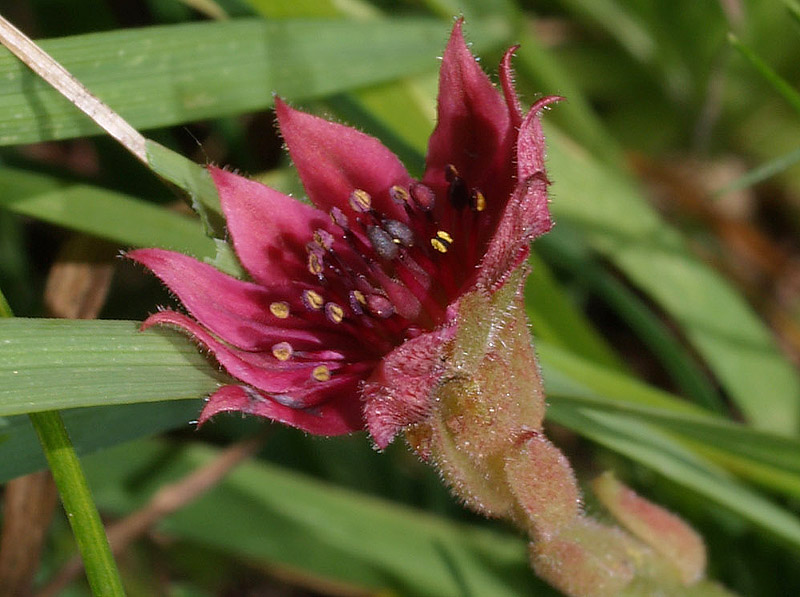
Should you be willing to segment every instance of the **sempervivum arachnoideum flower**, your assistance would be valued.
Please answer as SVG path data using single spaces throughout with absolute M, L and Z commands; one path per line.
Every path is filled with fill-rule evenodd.
M 569 596 L 724 594 L 718 586 L 702 581 L 706 554 L 701 539 L 680 520 L 636 495 L 609 476 L 597 483 L 598 498 L 626 530 L 598 523 L 583 515 L 578 488 L 567 460 L 543 435 L 544 397 L 522 305 L 522 289 L 530 240 L 550 229 L 540 109 L 560 98 L 543 97 L 524 115 L 512 85 L 509 49 L 500 65 L 501 92 L 494 87 L 464 44 L 460 20 L 455 26 L 441 64 L 437 127 L 431 136 L 423 179 L 414 180 L 395 156 L 377 140 L 355 130 L 295 110 L 276 99 L 278 124 L 314 208 L 258 183 L 217 168 L 210 168 L 235 251 L 251 280 L 238 280 L 184 255 L 160 249 L 133 250 L 129 256 L 152 270 L 180 299 L 190 315 L 168 310 L 153 314 L 142 327 L 164 324 L 180 328 L 204 345 L 236 382 L 217 389 L 200 415 L 200 423 L 222 411 L 238 411 L 285 423 L 315 434 L 332 435 L 367 429 L 377 447 L 384 449 L 401 430 L 415 452 L 438 467 L 456 495 L 484 515 L 510 519 L 530 535 L 533 569 Z
M 293 109 L 278 99 L 275 104 L 280 129 L 314 208 L 253 181 L 217 168 L 211 168 L 235 251 L 252 281 L 236 280 L 185 255 L 158 249 L 135 250 L 127 254 L 153 271 L 180 299 L 192 317 L 166 310 L 151 316 L 144 325 L 167 324 L 183 329 L 208 348 L 225 370 L 242 383 L 222 387 L 210 397 L 200 422 L 221 411 L 233 410 L 263 416 L 318 434 L 342 434 L 367 427 L 378 446 L 385 448 L 397 430 L 425 415 L 432 384 L 403 379 L 402 367 L 431 368 L 429 362 L 453 333 L 455 305 L 464 293 L 476 288 L 495 289 L 526 257 L 530 239 L 550 229 L 545 186 L 542 131 L 536 112 L 557 98 L 541 99 L 524 118 L 512 86 L 508 52 L 499 71 L 504 95 L 498 92 L 467 49 L 458 22 L 443 57 L 437 129 L 432 136 L 423 180 L 413 180 L 396 156 L 375 139 L 353 129 Z M 395 385 L 390 389 L 377 387 L 385 380 Z

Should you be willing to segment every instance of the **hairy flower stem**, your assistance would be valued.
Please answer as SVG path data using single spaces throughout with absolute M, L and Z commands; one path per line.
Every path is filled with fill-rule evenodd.
M 499 291 L 473 292 L 460 300 L 458 329 L 447 351 L 447 373 L 435 391 L 434 407 L 425 421 L 406 430 L 406 437 L 413 449 L 440 470 L 456 495 L 475 510 L 487 516 L 508 519 L 529 535 L 531 563 L 538 575 L 566 594 L 575 597 L 609 597 L 619 595 L 726 595 L 723 589 L 702 580 L 705 567 L 705 548 L 699 536 L 680 519 L 638 496 L 607 474 L 595 482 L 595 495 L 621 526 L 604 525 L 583 513 L 580 492 L 567 458 L 544 436 L 542 425 L 545 409 L 542 385 L 530 340 L 521 297 L 521 285 L 526 272 L 517 270 Z

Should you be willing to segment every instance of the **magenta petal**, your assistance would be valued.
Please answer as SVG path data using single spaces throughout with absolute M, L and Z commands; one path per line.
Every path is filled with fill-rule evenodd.
M 335 361 L 327 361 L 323 363 L 316 361 L 287 364 L 276 359 L 271 352 L 249 352 L 236 349 L 219 341 L 206 329 L 190 318 L 174 311 L 162 311 L 150 316 L 142 325 L 142 330 L 157 324 L 174 326 L 186 331 L 196 340 L 208 348 L 223 368 L 234 377 L 265 392 L 274 393 L 285 393 L 292 397 L 295 405 L 304 407 L 311 406 L 318 400 L 322 400 L 326 396 L 314 390 L 338 387 L 346 379 L 350 379 L 351 375 L 337 371 L 345 364 Z M 328 381 L 320 382 L 313 378 L 312 371 L 321 364 L 326 365 L 332 375 Z
M 379 364 L 363 388 L 364 402 L 364 417 L 370 434 L 379 449 L 385 449 L 400 430 L 423 419 L 430 409 L 432 393 L 442 376 L 442 351 L 445 342 L 453 336 L 454 328 L 450 327 L 422 335 L 406 342 L 387 355 Z
M 211 417 L 221 412 L 236 411 L 263 417 L 298 428 L 313 434 L 328 436 L 341 435 L 360 430 L 364 426 L 361 418 L 359 401 L 356 397 L 357 382 L 352 382 L 349 387 L 340 388 L 322 404 L 316 407 L 307 409 L 297 409 L 286 406 L 251 388 L 239 385 L 230 385 L 219 388 L 209 399 L 199 418 L 199 423 L 203 424 Z
M 516 50 L 520 48 L 518 44 L 509 48 L 504 55 L 500 64 L 499 73 L 501 85 L 510 117 L 510 126 L 517 130 L 523 120 L 521 105 L 513 84 L 513 71 L 511 67 L 511 59 Z
M 427 184 L 443 192 L 446 187 L 444 168 L 451 163 L 466 178 L 468 183 L 481 189 L 491 201 L 504 201 L 507 185 L 496 189 L 496 183 L 508 172 L 513 148 L 513 132 L 509 124 L 509 115 L 507 106 L 500 94 L 480 67 L 467 47 L 462 34 L 462 22 L 460 19 L 454 27 L 442 61 L 438 100 L 438 118 L 437 125 L 429 141 L 426 172 L 423 180 Z
M 364 190 L 371 196 L 373 207 L 385 216 L 403 221 L 408 219 L 403 208 L 390 198 L 389 191 L 394 184 L 407 188 L 412 180 L 398 157 L 376 139 L 347 126 L 328 121 L 292 108 L 276 97 L 275 107 L 281 131 L 310 200 L 322 210 L 327 211 L 336 206 L 348 213 L 352 213 L 348 200 L 354 189 Z
M 550 96 L 541 99 L 534 104 L 520 127 L 517 143 L 517 173 L 518 183 L 502 214 L 479 268 L 478 278 L 481 283 L 490 287 L 500 282 L 527 257 L 530 241 L 550 230 L 553 223 L 549 212 L 547 192 L 548 180 L 545 173 L 544 157 L 545 145 L 539 113 L 542 108 L 563 98 Z
M 318 332 L 296 324 L 291 318 L 279 319 L 270 313 L 269 306 L 272 301 L 281 300 L 281 294 L 277 294 L 262 286 L 238 280 L 222 273 L 209 265 L 182 254 L 161 249 L 140 249 L 126 253 L 128 257 L 144 265 L 159 277 L 180 299 L 183 304 L 201 324 L 229 343 L 246 350 L 267 350 L 276 342 L 287 341 L 305 349 L 321 347 L 325 339 Z
M 506 206 L 501 219 L 479 266 L 477 279 L 480 285 L 490 288 L 496 288 L 505 281 L 509 273 L 518 267 L 528 257 L 530 240 L 549 230 L 552 224 L 547 205 L 547 183 L 542 174 L 533 176 L 518 186 L 516 191 Z
M 219 193 L 222 207 L 236 252 L 243 265 L 255 280 L 267 285 L 283 284 L 288 280 L 298 281 L 310 278 L 305 259 L 305 245 L 317 228 L 328 230 L 333 228 L 328 215 L 257 182 L 211 166 L 209 170 Z
M 517 143 L 517 180 L 524 181 L 532 176 L 539 174 L 544 175 L 545 169 L 544 159 L 545 155 L 545 140 L 539 113 L 544 107 L 564 99 L 559 96 L 547 96 L 539 100 L 533 105 L 519 128 Z

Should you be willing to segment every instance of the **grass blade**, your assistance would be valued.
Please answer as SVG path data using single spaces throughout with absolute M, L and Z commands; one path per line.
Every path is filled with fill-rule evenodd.
M 214 243 L 204 235 L 197 220 L 120 193 L 86 184 L 66 181 L 54 177 L 13 168 L 0 168 L 0 188 L 4 189 L 0 197 L 0 207 L 10 211 L 112 241 L 124 246 L 147 247 L 161 247 L 181 251 L 199 258 L 214 256 Z
M 764 61 L 750 48 L 731 33 L 728 37 L 729 42 L 755 69 L 770 86 L 800 115 L 800 93 Z
M 98 33 L 41 41 L 40 45 L 89 89 L 138 130 L 268 108 L 275 90 L 288 99 L 308 99 L 434 69 L 447 31 L 438 20 L 429 19 L 388 19 L 366 23 L 339 20 L 299 20 L 265 21 L 257 18 L 220 22 L 183 24 Z M 97 134 L 100 130 L 68 102 L 19 63 L 6 49 L 0 52 L 0 78 L 4 83 L 0 96 L 0 145 L 19 144 Z M 495 39 L 488 34 L 478 38 L 487 43 Z M 369 48 L 369 60 L 365 59 L 364 48 Z

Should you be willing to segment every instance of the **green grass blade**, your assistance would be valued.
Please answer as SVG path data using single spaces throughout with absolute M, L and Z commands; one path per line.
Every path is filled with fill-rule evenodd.
M 202 406 L 200 399 L 96 407 L 77 408 L 59 411 L 78 455 L 85 455 L 110 446 L 188 425 L 190 421 L 195 420 Z M 0 483 L 25 474 L 45 468 L 47 464 L 27 415 L 0 418 L 0 452 L 3 456 L 0 460 Z
M 440 21 L 429 19 L 389 19 L 366 23 L 341 20 L 277 21 L 245 19 L 222 22 L 185 24 L 123 30 L 42 41 L 40 45 L 93 92 L 136 128 L 144 129 L 261 109 L 271 105 L 273 91 L 293 100 L 312 98 L 434 69 L 447 33 Z M 0 146 L 97 134 L 99 129 L 4 49 L 0 51 Z
M 650 468 L 678 484 L 697 493 L 713 503 L 723 506 L 765 531 L 797 548 L 800 548 L 800 519 L 727 476 L 653 426 L 631 417 L 582 409 L 556 402 L 551 405 L 548 414 L 551 419 L 574 430 L 598 443 Z
M 56 410 L 47 412 L 31 413 L 30 418 L 45 454 L 83 561 L 87 579 L 93 594 L 111 597 L 124 597 L 125 593 L 119 573 L 111 551 L 105 531 L 82 468 L 60 415 Z
M 219 385 L 216 371 L 194 346 L 176 333 L 162 329 L 138 333 L 136 321 L 80 321 L 14 318 L 0 323 L 0 416 L 78 407 L 197 398 L 208 394 Z
M 751 48 L 739 40 L 732 32 L 728 37 L 729 42 L 753 67 L 770 86 L 800 115 L 800 93 L 787 81 L 782 77 L 756 54 Z
M 612 308 L 620 319 L 626 323 L 644 345 L 648 347 L 683 395 L 705 407 L 718 412 L 727 411 L 722 400 L 708 376 L 695 361 L 674 333 L 645 302 L 597 261 L 581 237 L 563 225 L 539 241 L 537 247 L 549 262 L 570 272 L 573 277 Z
M 705 456 L 711 461 L 746 478 L 760 483 L 771 490 L 780 492 L 794 498 L 800 497 L 800 443 L 783 437 L 756 431 L 741 425 L 706 417 L 675 413 L 669 410 L 636 405 L 629 402 L 619 402 L 603 397 L 587 395 L 562 395 L 551 391 L 548 395 L 550 402 L 561 404 L 571 408 L 580 408 L 587 412 L 606 412 L 622 414 L 648 423 L 659 429 L 670 433 L 674 439 L 694 452 Z
M 770 489 L 796 497 L 800 488 L 800 444 L 797 440 L 759 431 L 730 421 L 617 371 L 602 367 L 548 342 L 537 342 L 537 348 L 542 366 L 546 390 L 553 403 L 565 403 L 572 407 L 601 412 L 619 413 L 638 417 L 668 433 L 697 454 L 702 454 L 721 466 Z
M 715 192 L 713 197 L 717 198 L 736 191 L 756 185 L 778 174 L 787 170 L 792 166 L 800 161 L 800 148 L 771 160 L 754 169 Z
M 0 168 L 0 207 L 10 211 L 112 241 L 125 246 L 148 247 L 161 247 L 177 250 L 200 258 L 214 256 L 214 243 L 204 235 L 197 220 L 120 193 L 86 184 L 65 181 L 54 177 L 13 168 Z
M 547 95 L 552 94 L 564 96 L 568 101 L 561 102 L 548 118 L 552 118 L 567 132 L 582 143 L 584 147 L 600 159 L 612 163 L 619 163 L 621 159 L 621 152 L 616 140 L 612 137 L 591 107 L 590 103 L 573 73 L 562 65 L 553 52 L 549 52 L 530 32 L 530 24 L 524 23 L 519 33 L 521 46 L 515 55 L 514 67 L 520 78 L 519 84 L 538 94 Z
M 679 233 L 660 218 L 622 174 L 602 166 L 552 127 L 548 127 L 548 165 L 554 181 L 552 209 L 555 217 L 581 232 L 589 244 L 610 260 L 669 314 L 716 375 L 722 385 L 749 420 L 762 429 L 794 435 L 800 427 L 800 377 L 779 350 L 771 334 L 745 301 L 722 277 L 691 254 Z
M 794 21 L 796 25 L 800 26 L 800 3 L 796 0 L 781 0 L 785 6 L 791 17 Z
M 416 597 L 459 597 L 466 596 L 519 597 L 532 595 L 555 596 L 528 568 L 526 543 L 515 534 L 456 524 L 429 514 L 320 482 L 266 463 L 253 461 L 240 465 L 215 490 L 165 520 L 159 529 L 236 556 L 268 562 L 301 572 L 306 577 L 338 580 L 351 588 L 383 594 Z M 212 460 L 218 451 L 197 445 L 177 446 L 151 441 L 137 443 L 135 449 L 99 454 L 91 459 L 91 477 L 101 505 L 107 510 L 123 514 L 142 502 L 152 490 Z M 144 480 L 139 471 L 153 471 Z
M 202 220 L 204 229 L 208 236 L 221 239 L 225 237 L 225 225 L 218 194 L 210 175 L 206 169 L 181 155 L 151 140 L 147 140 L 145 145 L 148 164 L 154 173 L 183 190 L 190 199 L 192 207 Z
M 94 595 L 107 595 L 111 597 L 124 597 L 125 593 L 116 563 L 112 555 L 106 533 L 76 452 L 59 411 L 30 412 L 29 421 L 35 432 L 52 474 L 59 496 L 73 532 L 84 567 L 89 585 Z M 0 303 L 4 305 L 2 317 L 13 321 L 13 314 L 0 290 Z
M 532 326 L 535 342 L 542 340 L 570 351 L 575 354 L 607 368 L 624 371 L 625 366 L 613 350 L 594 328 L 583 313 L 573 303 L 559 284 L 545 263 L 536 253 L 532 253 L 528 261 L 532 271 L 525 286 L 525 299 L 526 309 Z

